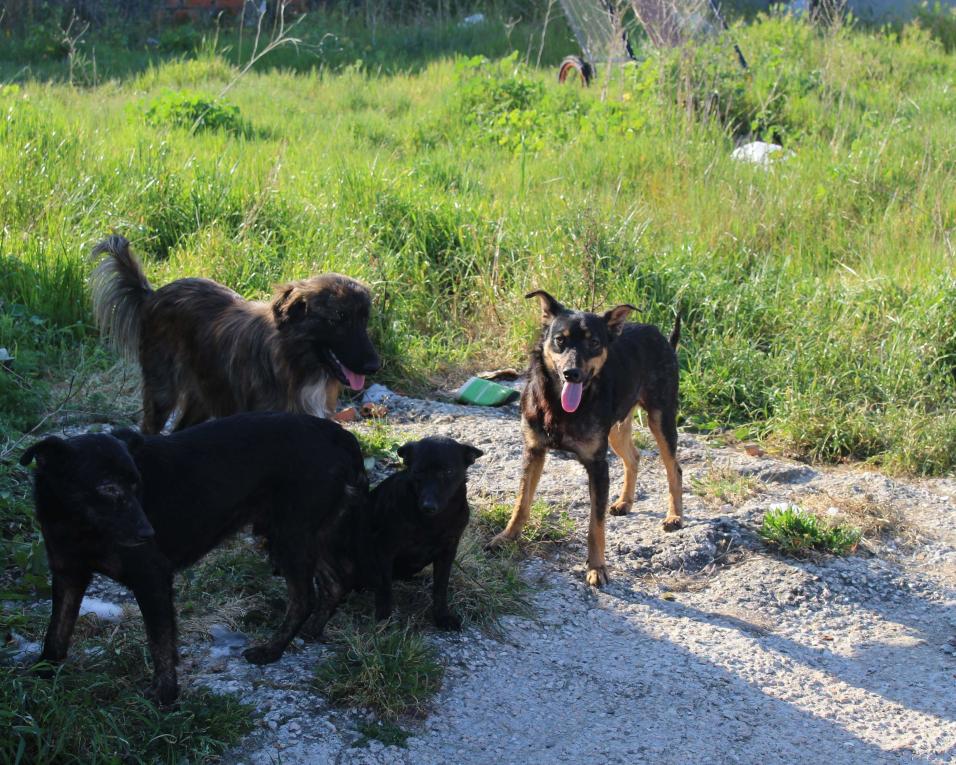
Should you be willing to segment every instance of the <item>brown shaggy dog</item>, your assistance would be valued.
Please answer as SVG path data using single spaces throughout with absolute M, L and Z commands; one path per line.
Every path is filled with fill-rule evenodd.
M 154 291 L 124 237 L 112 236 L 93 249 L 93 255 L 107 254 L 92 274 L 93 312 L 98 326 L 127 357 L 139 359 L 143 376 L 143 433 L 159 434 L 175 408 L 179 410 L 175 431 L 211 418 L 252 410 L 281 410 L 324 417 L 330 414 L 343 385 L 361 390 L 365 376 L 378 370 L 381 362 L 367 334 L 371 295 L 363 284 L 340 274 L 326 274 L 277 286 L 272 302 L 251 302 L 212 280 L 196 278 L 179 279 Z

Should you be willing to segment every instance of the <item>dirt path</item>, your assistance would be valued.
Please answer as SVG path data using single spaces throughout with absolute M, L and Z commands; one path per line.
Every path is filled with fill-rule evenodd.
M 552 454 L 538 496 L 571 510 L 578 537 L 551 560 L 528 559 L 524 574 L 537 582 L 534 619 L 507 618 L 504 640 L 493 640 L 471 629 L 458 636 L 433 635 L 448 668 L 431 716 L 412 727 L 407 749 L 372 744 L 355 748 L 357 713 L 332 710 L 308 688 L 312 670 L 327 648 L 310 644 L 267 669 L 249 666 L 231 650 L 200 644 L 187 647 L 186 676 L 218 689 L 236 692 L 259 709 L 263 725 L 225 759 L 234 763 L 309 762 L 390 763 L 723 762 L 953 762 L 956 756 L 956 535 L 956 481 L 900 482 L 860 470 L 822 470 L 709 445 L 682 435 L 679 452 L 685 469 L 686 528 L 671 535 L 659 531 L 666 498 L 664 473 L 654 450 L 644 450 L 637 503 L 629 516 L 609 519 L 608 554 L 612 583 L 598 592 L 583 585 L 587 489 L 583 469 L 574 461 Z M 808 562 L 770 555 L 753 532 L 773 502 L 838 501 L 862 498 L 898 513 L 901 533 L 870 545 L 873 553 Z M 394 398 L 390 425 L 411 437 L 442 432 L 486 449 L 470 478 L 471 493 L 510 502 L 517 485 L 521 454 L 517 409 L 487 410 Z M 690 491 L 691 481 L 716 465 L 758 478 L 756 494 L 739 504 L 713 507 Z M 620 482 L 621 464 L 612 457 L 612 482 Z

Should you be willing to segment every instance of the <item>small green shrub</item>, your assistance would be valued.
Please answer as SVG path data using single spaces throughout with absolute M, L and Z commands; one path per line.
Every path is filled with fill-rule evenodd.
M 406 714 L 421 714 L 440 686 L 444 670 L 434 649 L 430 647 L 421 635 L 407 627 L 398 627 L 392 621 L 374 625 L 354 623 L 344 628 L 340 634 L 342 644 L 332 658 L 316 667 L 316 688 L 337 704 L 370 708 L 387 720 Z
M 793 505 L 772 508 L 765 515 L 759 533 L 764 540 L 779 547 L 785 553 L 797 555 L 813 551 L 820 551 L 838 555 L 843 555 L 854 551 L 861 539 L 861 531 L 855 527 L 847 524 L 831 525 L 817 516 Z
M 237 134 L 245 133 L 246 129 L 238 107 L 228 102 L 210 97 L 188 90 L 173 91 L 167 90 L 152 99 L 145 108 L 144 117 L 147 124 L 157 127 L 185 128 L 191 130 L 220 130 Z
M 404 439 L 399 438 L 389 427 L 387 421 L 383 419 L 371 419 L 364 422 L 362 427 L 350 430 L 358 440 L 364 456 L 389 462 L 398 462 L 397 449 L 404 443 Z

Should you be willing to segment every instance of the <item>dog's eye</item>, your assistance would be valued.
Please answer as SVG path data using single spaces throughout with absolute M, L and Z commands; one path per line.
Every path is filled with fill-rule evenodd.
M 559 349 L 563 349 L 566 341 L 564 335 L 557 335 L 554 339 L 555 346 Z
M 122 493 L 122 491 L 118 485 L 114 484 L 102 484 L 97 487 L 97 491 L 102 495 L 106 497 L 113 498 L 119 497 Z
M 597 350 L 600 346 L 600 341 L 596 338 L 592 337 L 589 341 L 588 345 L 591 350 Z

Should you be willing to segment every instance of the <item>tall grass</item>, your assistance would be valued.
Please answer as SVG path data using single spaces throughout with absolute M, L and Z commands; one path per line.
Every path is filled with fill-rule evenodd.
M 589 308 L 624 301 L 640 306 L 640 319 L 670 327 L 675 309 L 683 312 L 682 411 L 684 425 L 701 429 L 744 424 L 794 454 L 821 460 L 867 459 L 896 470 L 933 474 L 951 471 L 956 453 L 956 281 L 953 276 L 954 183 L 953 104 L 948 92 L 956 61 L 918 25 L 894 33 L 847 28 L 824 32 L 777 14 L 734 29 L 753 71 L 744 78 L 722 39 L 670 57 L 642 50 L 643 62 L 613 73 L 604 88 L 558 88 L 551 70 L 525 66 L 532 28 L 519 41 L 496 20 L 479 32 L 448 24 L 424 25 L 417 37 L 379 26 L 372 51 L 395 51 L 396 67 L 351 53 L 329 61 L 313 48 L 288 49 L 244 78 L 228 93 L 250 130 L 235 134 L 145 124 L 142 108 L 170 88 L 216 95 L 238 59 L 234 45 L 163 61 L 84 89 L 30 79 L 0 95 L 1 298 L 62 327 L 89 322 L 85 252 L 111 229 L 130 235 L 156 285 L 184 275 L 214 277 L 250 297 L 265 297 L 272 282 L 333 268 L 366 279 L 376 295 L 373 332 L 387 362 L 380 379 L 412 387 L 487 364 L 520 364 L 535 329 L 536 313 L 521 297 L 530 288 L 546 288 L 568 304 Z M 735 140 L 745 136 L 781 140 L 795 155 L 766 170 L 730 160 Z M 498 63 L 451 55 L 477 48 L 518 55 Z M 575 49 L 556 25 L 544 61 Z M 321 39 L 319 22 L 307 34 Z

